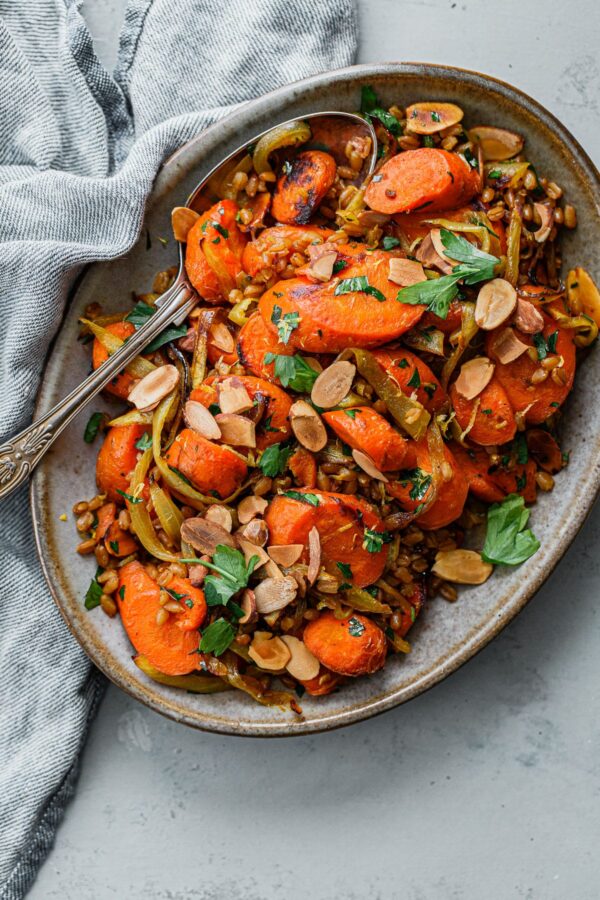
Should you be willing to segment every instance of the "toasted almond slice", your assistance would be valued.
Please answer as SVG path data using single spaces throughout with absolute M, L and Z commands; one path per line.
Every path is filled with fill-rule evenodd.
M 529 349 L 528 345 L 519 340 L 512 328 L 508 327 L 500 332 L 494 337 L 492 347 L 497 360 L 502 364 L 506 364 L 511 362 L 518 358 Z
M 282 639 L 276 636 L 272 636 L 267 639 L 262 639 L 257 641 L 255 637 L 249 647 L 248 652 L 249 656 L 256 664 L 260 668 L 269 671 L 279 671 L 283 670 L 291 658 L 291 653 L 289 649 Z
M 183 413 L 184 419 L 189 428 L 202 436 L 210 440 L 219 440 L 221 437 L 221 430 L 211 412 L 201 403 L 197 401 L 189 400 L 184 405 Z
M 541 222 L 540 226 L 534 233 L 535 242 L 542 243 L 547 239 L 553 227 L 553 212 L 552 208 L 545 204 L 539 203 L 534 203 L 533 206 L 535 211 L 539 215 Z
M 517 296 L 515 288 L 507 281 L 501 278 L 495 278 L 483 285 L 478 294 L 475 309 L 475 320 L 477 325 L 484 330 L 493 330 L 505 322 L 512 314 L 516 307 Z
M 337 251 L 330 251 L 313 260 L 310 265 L 310 272 L 313 277 L 320 281 L 325 282 L 329 281 L 332 277 L 333 273 L 333 268 L 338 256 Z
M 312 653 L 301 640 L 291 635 L 282 635 L 281 639 L 287 646 L 292 656 L 286 666 L 287 671 L 295 678 L 301 681 L 306 681 L 310 680 L 318 675 L 320 670 L 320 665 L 319 661 Z
M 219 414 L 215 417 L 221 432 L 221 440 L 225 443 L 233 446 L 256 447 L 255 423 L 243 416 L 235 414 Z
M 390 221 L 391 216 L 387 214 L 378 212 L 374 210 L 366 209 L 358 213 L 358 224 L 364 228 L 370 228 L 383 225 Z
M 346 396 L 350 390 L 356 373 L 356 366 L 348 361 L 339 360 L 333 363 L 321 372 L 314 383 L 311 393 L 312 402 L 317 406 L 326 409 L 332 408 L 340 403 Z
M 255 518 L 249 521 L 242 530 L 242 534 L 245 539 L 258 546 L 264 547 L 268 540 L 269 534 L 268 526 L 264 520 L 257 518 Z
M 258 557 L 258 561 L 255 566 L 255 570 L 257 570 L 268 563 L 272 562 L 269 556 L 261 546 L 255 544 L 248 540 L 240 534 L 237 537 L 240 548 L 244 555 L 246 563 L 247 565 L 254 555 Z
M 352 455 L 357 465 L 371 477 L 388 484 L 389 479 L 384 474 L 379 471 L 371 457 L 362 451 L 355 449 L 352 450 Z
M 242 625 L 251 623 L 257 619 L 257 612 L 254 591 L 249 588 L 245 588 L 241 598 L 240 605 L 245 614 L 238 620 L 238 624 Z
M 495 367 L 493 362 L 486 357 L 476 357 L 462 364 L 459 375 L 455 383 L 456 389 L 466 400 L 471 400 L 478 396 L 489 383 L 493 375 Z
M 171 224 L 175 240 L 182 242 L 186 242 L 188 233 L 191 228 L 200 217 L 198 213 L 188 207 L 175 207 L 171 213 Z
M 388 279 L 396 284 L 405 287 L 428 280 L 427 279 L 422 264 L 418 261 L 395 257 L 390 259 Z
M 244 498 L 239 504 L 237 509 L 239 522 L 242 524 L 248 524 L 254 517 L 263 515 L 268 506 L 268 502 L 265 498 L 254 495 L 251 495 Z
M 518 330 L 526 334 L 535 334 L 543 330 L 544 324 L 544 320 L 542 314 L 532 302 L 519 297 L 517 300 L 517 307 L 514 321 Z
M 217 546 L 222 545 L 230 547 L 236 547 L 237 543 L 235 538 L 221 525 L 208 519 L 199 517 L 193 517 L 184 520 L 181 526 L 181 536 L 184 541 L 203 553 L 212 556 Z
M 447 275 L 453 271 L 453 265 L 448 259 L 441 256 L 437 251 L 434 245 L 431 232 L 429 232 L 421 242 L 415 253 L 416 259 L 429 268 L 435 267 Z
M 302 445 L 313 452 L 321 450 L 327 442 L 327 434 L 324 423 L 318 413 L 306 401 L 300 400 L 292 404 L 289 416 L 290 424 L 297 439 Z
M 257 611 L 262 615 L 270 613 L 284 608 L 295 599 L 298 589 L 298 585 L 295 579 L 289 575 L 282 578 L 277 578 L 269 577 L 260 582 L 254 589 Z
M 129 394 L 127 399 L 138 409 L 144 412 L 154 409 L 162 399 L 168 395 L 176 386 L 179 381 L 179 372 L 175 366 L 168 364 L 156 368 L 138 381 Z
M 307 574 L 308 582 L 313 585 L 319 573 L 321 562 L 321 543 L 319 531 L 314 525 L 310 531 L 308 536 L 309 554 L 309 562 Z
M 481 554 L 473 550 L 457 549 L 448 551 L 439 551 L 436 556 L 432 571 L 441 578 L 455 583 L 480 585 L 485 582 L 493 572 L 493 566 L 482 559 Z
M 304 544 L 291 544 L 287 545 L 272 545 L 267 548 L 268 553 L 275 563 L 285 568 L 289 567 L 299 560 L 304 550 Z
M 519 154 L 524 147 L 524 140 L 522 136 L 514 132 L 492 126 L 476 126 L 468 131 L 469 140 L 481 148 L 484 161 L 501 161 L 509 159 Z
M 254 401 L 250 396 L 245 386 L 235 378 L 230 378 L 220 383 L 218 396 L 220 408 L 223 414 L 238 413 L 252 409 L 254 405 Z
M 233 525 L 231 512 L 226 507 L 216 504 L 209 507 L 203 516 L 209 521 L 218 524 L 228 532 L 231 533 Z
M 210 328 L 209 332 L 212 342 L 217 348 L 225 353 L 232 353 L 235 349 L 235 341 L 233 336 L 226 325 L 221 322 L 215 322 Z
M 418 102 L 406 108 L 406 131 L 418 134 L 434 134 L 459 123 L 463 119 L 464 113 L 462 109 L 453 103 L 441 102 Z

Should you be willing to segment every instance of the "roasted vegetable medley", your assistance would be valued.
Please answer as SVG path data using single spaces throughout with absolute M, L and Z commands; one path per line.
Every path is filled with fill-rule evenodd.
M 573 385 L 579 351 L 595 342 L 600 322 L 600 296 L 589 274 L 578 267 L 561 276 L 560 232 L 576 226 L 576 215 L 557 184 L 536 170 L 520 135 L 489 124 L 465 123 L 458 105 L 419 101 L 405 108 L 383 106 L 370 87 L 363 88 L 361 113 L 374 125 L 377 141 L 321 128 L 317 139 L 306 121 L 276 128 L 212 178 L 194 208 L 176 207 L 171 220 L 175 239 L 185 244 L 185 271 L 199 298 L 186 323 L 169 327 L 109 385 L 106 393 L 127 403 L 126 412 L 91 415 L 84 440 L 103 437 L 97 459 L 97 496 L 75 506 L 81 554 L 95 554 L 97 569 L 84 602 L 122 620 L 142 672 L 159 682 L 202 694 L 239 688 L 259 702 L 299 712 L 301 695 L 326 695 L 349 680 L 381 670 L 388 656 L 410 652 L 406 635 L 435 594 L 456 601 L 456 584 L 481 585 L 498 565 L 519 566 L 540 547 L 526 520 L 538 490 L 550 491 L 567 458 L 556 437 L 562 407 Z M 109 316 L 96 304 L 82 320 L 82 336 L 91 339 L 95 369 L 155 312 L 155 302 L 175 278 L 176 268 L 157 274 L 151 293 L 135 296 L 133 307 Z M 371 155 L 376 154 L 375 172 L 363 177 Z

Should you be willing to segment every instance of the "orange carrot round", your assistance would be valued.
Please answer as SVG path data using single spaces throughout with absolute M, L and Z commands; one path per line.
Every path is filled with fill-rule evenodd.
M 229 292 L 237 287 L 238 278 L 243 275 L 241 259 L 247 239 L 238 228 L 236 218 L 238 211 L 237 204 L 231 200 L 221 200 L 204 213 L 196 222 L 188 233 L 186 247 L 185 267 L 190 282 L 204 300 L 212 304 L 228 298 Z
M 135 378 L 127 372 L 123 371 L 115 376 L 105 388 L 107 392 L 122 399 L 127 399 Z M 124 340 L 131 336 L 135 331 L 135 327 L 132 323 L 125 321 L 112 323 L 106 326 L 107 331 L 120 339 Z M 92 350 L 92 362 L 94 371 L 107 360 L 109 356 L 108 352 L 97 338 L 94 338 Z
M 132 534 L 126 531 L 120 527 L 118 520 L 112 522 L 107 531 L 104 540 L 104 544 L 106 549 L 110 555 L 119 558 L 123 558 L 129 556 L 137 550 L 138 546 Z
M 388 160 L 379 170 L 367 188 L 365 195 L 366 202 L 375 211 L 390 215 L 406 212 L 425 210 L 429 212 L 452 209 L 465 204 L 479 191 L 479 174 L 459 155 L 437 148 L 421 148 L 400 153 Z
M 186 630 L 179 614 L 171 614 L 166 622 L 158 624 L 157 615 L 161 608 L 160 601 L 160 587 L 150 576 L 141 563 L 134 561 L 122 567 L 119 571 L 119 588 L 116 595 L 122 622 L 129 638 L 137 652 L 145 656 L 155 668 L 167 675 L 184 675 L 198 668 L 199 655 L 195 652 L 199 645 L 199 636 L 196 630 Z
M 265 363 L 264 358 L 267 353 L 275 355 L 294 355 L 293 347 L 278 340 L 277 335 L 265 323 L 259 311 L 255 311 L 242 327 L 238 336 L 238 355 L 243 366 L 257 376 L 272 381 L 276 381 L 274 373 L 274 363 Z
M 337 410 L 323 413 L 323 419 L 334 430 L 338 437 L 352 448 L 364 452 L 370 457 L 381 472 L 393 471 L 401 468 L 407 451 L 407 441 L 386 419 L 369 407 L 356 407 L 351 409 Z
M 386 372 L 398 385 L 404 394 L 409 396 L 414 393 L 418 401 L 430 412 L 436 412 L 447 402 L 447 395 L 439 381 L 428 365 L 415 354 L 403 348 L 378 350 L 373 354 L 378 363 L 384 368 Z
M 166 462 L 188 479 L 202 493 L 215 493 L 221 498 L 226 498 L 238 488 L 247 475 L 247 465 L 241 457 L 228 447 L 211 442 L 189 428 L 185 428 L 177 436 L 165 454 Z
M 346 619 L 337 619 L 332 612 L 326 611 L 306 626 L 302 637 L 306 646 L 322 664 L 332 671 L 342 675 L 354 677 L 374 673 L 383 667 L 386 658 L 387 644 L 384 632 L 367 617 L 354 613 Z
M 301 447 L 293 453 L 288 462 L 288 466 L 294 478 L 296 485 L 305 488 L 315 488 L 317 479 L 317 465 L 314 455 L 306 449 Z
M 322 696 L 330 694 L 338 685 L 342 679 L 339 675 L 332 672 L 321 665 L 318 675 L 309 680 L 305 680 L 300 682 L 303 686 L 308 694 L 312 696 Z
M 147 425 L 133 424 L 122 426 L 114 426 L 108 430 L 98 455 L 96 463 L 96 480 L 99 491 L 107 494 L 108 499 L 121 504 L 125 501 L 117 492 L 118 488 L 126 493 L 129 488 L 129 477 L 136 465 L 139 452 L 135 445 L 142 435 L 150 430 Z
M 173 576 L 166 586 L 167 591 L 171 594 L 173 600 L 179 602 L 182 612 L 177 614 L 177 625 L 184 631 L 194 631 L 201 627 L 205 620 L 208 609 L 203 591 L 199 588 L 192 585 L 189 579 L 178 576 Z
M 448 467 L 449 480 L 442 480 L 438 488 L 438 495 L 431 507 L 418 517 L 418 524 L 426 530 L 433 530 L 446 526 L 459 517 L 462 512 L 468 491 L 468 483 L 449 448 L 444 445 L 444 460 Z M 400 473 L 397 480 L 386 485 L 386 489 L 390 495 L 396 498 L 405 511 L 414 511 L 419 504 L 426 502 L 432 487 L 426 481 L 431 475 L 433 467 L 426 438 L 421 440 L 410 442 L 406 460 L 411 459 L 411 468 L 404 473 Z M 418 490 L 419 482 L 422 487 Z
M 329 154 L 319 150 L 308 150 L 298 154 L 291 163 L 287 163 L 285 172 L 278 180 L 272 201 L 271 212 L 276 221 L 286 224 L 307 224 L 316 209 L 334 183 L 337 169 L 335 159 Z
M 472 448 L 464 448 L 458 444 L 452 444 L 452 450 L 453 454 L 460 469 L 467 480 L 469 489 L 473 495 L 486 502 L 493 503 L 502 501 L 507 494 L 497 485 L 489 474 L 490 462 L 489 454 L 484 450 Z
M 464 431 L 470 424 L 474 413 L 473 425 L 468 434 L 469 440 L 483 446 L 501 445 L 512 440 L 516 432 L 516 420 L 504 388 L 496 377 L 492 377 L 489 383 L 476 398 L 468 400 L 459 393 L 454 382 L 450 387 L 449 393 L 458 424 Z

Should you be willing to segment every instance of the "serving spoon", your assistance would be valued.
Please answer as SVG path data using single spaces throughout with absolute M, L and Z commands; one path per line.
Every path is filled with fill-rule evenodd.
M 181 323 L 199 300 L 199 296 L 189 282 L 185 268 L 185 242 L 179 242 L 179 269 L 173 285 L 156 300 L 157 311 L 129 339 L 75 389 L 47 413 L 0 447 L 0 500 L 9 495 L 27 479 L 56 439 L 76 415 L 130 362 L 170 323 Z M 328 119 L 335 119 L 335 133 L 340 137 L 340 147 L 324 146 L 341 164 L 345 163 L 342 145 L 353 135 L 371 138 L 371 151 L 358 175 L 362 182 L 372 174 L 376 165 L 377 143 L 375 132 L 370 122 L 353 113 L 327 111 L 286 121 L 276 128 L 291 126 L 297 121 L 307 122 L 311 128 L 311 138 L 303 147 L 320 147 L 319 132 L 328 133 Z M 202 192 L 209 182 L 223 169 L 229 168 L 238 156 L 242 158 L 254 144 L 275 129 L 270 128 L 245 143 L 230 154 L 199 181 L 185 204 L 194 210 Z

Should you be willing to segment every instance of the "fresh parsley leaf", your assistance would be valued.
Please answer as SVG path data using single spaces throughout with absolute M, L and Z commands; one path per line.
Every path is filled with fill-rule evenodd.
M 355 420 L 358 410 L 354 409 L 344 409 L 344 413 L 353 420 Z
M 500 503 L 493 504 L 489 507 L 487 515 L 487 532 L 482 554 L 482 558 L 489 563 L 514 566 L 519 565 L 535 554 L 540 547 L 540 543 L 530 529 L 525 529 L 531 512 L 525 507 L 524 498 L 516 494 L 511 494 Z
M 365 627 L 359 619 L 353 616 L 348 620 L 348 630 L 349 634 L 353 637 L 359 637 L 365 632 Z
M 211 403 L 208 408 L 212 415 L 215 416 L 221 413 L 221 409 L 219 405 L 215 403 Z
M 289 312 L 282 315 L 282 308 L 278 305 L 274 305 L 271 316 L 271 320 L 277 327 L 279 338 L 282 343 L 287 344 L 293 330 L 298 327 L 300 320 L 300 316 L 298 312 Z
M 515 453 L 515 457 L 518 464 L 524 465 L 528 462 L 529 456 L 527 444 L 525 436 L 523 433 L 518 433 L 513 441 L 513 449 Z
M 431 148 L 434 146 L 434 142 L 432 136 L 430 135 L 424 135 L 423 138 L 423 145 L 426 147 Z
M 403 369 L 408 367 L 409 365 L 409 361 L 405 358 L 403 358 L 399 360 L 397 364 L 399 368 Z
M 361 90 L 361 111 L 367 119 L 373 117 L 378 119 L 390 133 L 397 135 L 401 135 L 401 129 L 400 122 L 392 115 L 387 111 L 381 107 L 375 92 L 371 86 L 363 86 Z
M 122 585 L 119 589 L 118 593 L 121 600 L 122 601 L 124 601 L 125 595 L 125 585 Z
M 138 440 L 135 444 L 136 448 L 142 451 L 145 451 L 151 448 L 153 444 L 151 434 L 145 432 Z
M 403 486 L 412 485 L 409 495 L 410 499 L 418 501 L 423 499 L 428 490 L 432 480 L 432 475 L 424 472 L 419 468 L 405 471 L 403 478 L 398 481 Z
M 318 374 L 299 353 L 292 356 L 283 355 L 267 352 L 264 357 L 264 363 L 269 364 L 274 363 L 274 373 L 284 387 L 290 387 L 294 390 L 301 393 L 310 393 Z
M 116 492 L 122 496 L 128 501 L 133 504 L 138 504 L 142 502 L 142 499 L 125 492 L 120 489 L 116 489 Z
M 175 590 L 165 587 L 166 592 L 176 601 L 180 601 L 189 595 L 176 592 Z
M 384 250 L 390 250 L 395 248 L 400 245 L 400 241 L 398 238 L 391 236 L 386 236 L 383 238 L 382 245 Z
M 100 429 L 104 418 L 104 414 L 100 412 L 94 412 L 90 417 L 86 425 L 84 432 L 84 441 L 89 444 L 93 443 Z
M 502 177 L 502 173 L 500 170 L 494 169 L 496 170 L 491 170 L 488 174 L 488 179 L 493 180 L 494 180 L 498 179 Z
M 287 466 L 288 461 L 293 452 L 293 448 L 289 446 L 285 446 L 281 443 L 277 443 L 269 446 L 265 449 L 261 456 L 258 464 L 265 476 L 274 477 L 284 472 Z
M 411 377 L 407 383 L 407 387 L 419 388 L 421 385 L 421 381 L 419 371 L 417 367 L 415 367 L 414 371 Z
M 352 570 L 350 564 L 341 562 L 336 562 L 337 569 L 339 569 L 343 576 L 347 581 L 351 581 L 353 577 Z
M 548 354 L 548 346 L 542 332 L 540 332 L 533 335 L 533 342 L 536 348 L 537 352 L 538 360 L 542 360 L 546 358 Z
M 213 622 L 203 631 L 199 647 L 200 651 L 204 653 L 211 653 L 217 656 L 222 655 L 228 648 L 236 635 L 232 624 L 222 617 Z
M 547 339 L 547 343 L 548 349 L 550 353 L 556 353 L 556 345 L 558 337 L 558 329 L 549 335 Z
M 258 556 L 253 556 L 247 565 L 244 556 L 239 550 L 223 545 L 217 545 L 211 562 L 207 561 L 202 563 L 220 576 L 210 574 L 205 577 L 203 586 L 206 600 L 208 606 L 227 605 L 228 601 L 240 590 L 245 588 L 258 560 Z
M 375 90 L 369 85 L 363 85 L 361 89 L 361 102 L 360 111 L 367 114 L 370 110 L 379 105 Z
M 115 555 L 118 555 L 119 551 L 119 542 L 117 541 L 109 541 L 109 545 L 111 549 Z
M 380 302 L 387 300 L 385 295 L 375 287 L 370 285 L 367 276 L 355 276 L 355 277 L 342 280 L 338 283 L 334 291 L 335 296 L 355 292 L 363 292 L 374 297 Z
M 183 324 L 179 326 L 170 325 L 161 332 L 149 343 L 145 349 L 146 352 L 153 352 L 158 349 L 166 343 L 179 339 L 187 334 L 187 326 Z M 149 318 L 156 312 L 156 308 L 142 301 L 138 301 L 132 310 L 124 319 L 133 324 L 137 330 L 146 324 Z
M 398 302 L 411 305 L 425 304 L 430 312 L 441 318 L 446 320 L 451 302 L 458 294 L 457 283 L 459 279 L 456 275 L 446 275 L 439 278 L 417 283 L 401 289 L 397 295 Z
M 339 259 L 334 262 L 332 272 L 334 275 L 337 274 L 344 269 L 347 268 L 348 264 L 345 260 Z
M 102 569 L 98 566 L 96 573 L 87 590 L 84 601 L 85 608 L 89 611 L 100 605 L 100 601 L 103 591 L 101 586 L 97 580 L 98 575 L 102 573 Z
M 362 545 L 368 552 L 375 553 L 379 552 L 383 547 L 383 545 L 389 543 L 392 539 L 391 533 L 387 531 L 381 532 L 365 527 L 364 532 L 364 536 Z
M 500 259 L 479 249 L 473 244 L 461 236 L 446 229 L 441 229 L 441 240 L 450 258 L 467 265 L 457 267 L 462 270 L 468 267 L 473 267 L 474 273 L 462 275 L 466 284 L 474 284 L 480 281 L 489 280 L 494 277 L 494 270 Z
M 292 490 L 287 490 L 282 495 L 298 501 L 308 503 L 311 505 L 316 507 L 320 505 L 319 497 L 314 494 Z
M 142 301 L 138 301 L 130 312 L 124 319 L 132 324 L 133 324 L 136 330 L 143 326 L 154 313 L 156 311 L 154 307 Z

